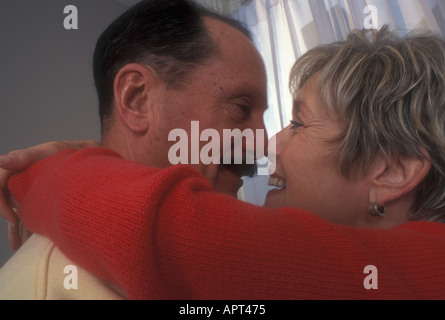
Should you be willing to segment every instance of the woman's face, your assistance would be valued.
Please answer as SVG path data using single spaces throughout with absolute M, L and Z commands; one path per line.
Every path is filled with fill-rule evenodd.
M 336 138 L 342 132 L 343 126 L 340 120 L 329 117 L 325 107 L 319 102 L 313 79 L 306 83 L 294 101 L 292 123 L 277 134 L 276 165 L 275 173 L 271 176 L 270 185 L 281 186 L 267 194 L 265 206 L 273 208 L 286 207 L 297 207 L 318 215 L 332 222 L 354 225 L 359 215 L 366 211 L 368 201 L 365 181 L 344 177 L 341 173 L 335 155 L 335 142 L 329 141 Z

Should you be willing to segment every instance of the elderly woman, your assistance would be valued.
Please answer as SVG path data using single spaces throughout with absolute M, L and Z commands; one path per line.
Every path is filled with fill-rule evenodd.
M 288 206 L 301 208 L 317 214 L 333 222 L 372 227 L 391 227 L 410 220 L 431 220 L 445 222 L 445 86 L 445 48 L 443 40 L 433 37 L 411 35 L 407 40 L 401 40 L 385 28 L 378 32 L 372 31 L 353 32 L 346 41 L 318 47 L 305 54 L 294 66 L 291 75 L 291 87 L 294 95 L 293 116 L 290 126 L 278 134 L 277 168 L 273 181 L 277 184 L 281 179 L 287 187 L 267 197 L 266 205 L 274 208 Z
M 345 41 L 315 48 L 300 58 L 292 70 L 291 85 L 294 96 L 292 123 L 278 135 L 276 173 L 271 177 L 270 184 L 280 186 L 268 194 L 265 207 L 257 207 L 214 192 L 206 178 L 188 166 L 173 166 L 166 169 L 156 169 L 123 160 L 114 152 L 104 149 L 66 150 L 11 178 L 10 189 L 21 204 L 22 218 L 31 229 L 48 237 L 75 263 L 96 275 L 121 287 L 130 299 L 349 299 L 445 298 L 445 224 L 438 222 L 444 220 L 445 126 L 445 42 L 433 36 L 411 36 L 402 40 L 385 28 L 380 31 L 356 31 Z

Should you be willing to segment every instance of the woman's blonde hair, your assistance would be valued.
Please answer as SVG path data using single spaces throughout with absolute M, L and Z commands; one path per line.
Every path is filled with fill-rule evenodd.
M 432 220 L 445 222 L 445 41 L 438 36 L 429 34 L 412 33 L 402 38 L 386 26 L 379 30 L 361 30 L 352 32 L 345 41 L 317 47 L 309 51 L 298 60 L 291 71 L 290 86 L 294 98 L 309 79 L 316 76 L 317 90 L 322 102 L 330 112 L 340 117 L 344 122 L 345 128 L 341 135 L 332 140 L 338 142 L 336 152 L 342 173 L 346 176 L 362 173 L 369 169 L 376 155 L 381 154 L 395 160 L 401 157 L 415 156 L 421 158 L 428 156 L 432 164 L 430 171 L 423 181 L 419 184 L 411 220 Z

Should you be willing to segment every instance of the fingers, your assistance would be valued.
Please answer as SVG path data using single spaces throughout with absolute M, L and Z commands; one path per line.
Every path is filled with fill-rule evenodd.
M 17 216 L 13 210 L 10 206 L 9 203 L 5 203 L 4 200 L 5 198 L 2 196 L 0 196 L 0 217 L 4 218 L 6 220 L 11 224 L 16 225 L 18 225 L 20 221 Z
M 0 167 L 7 170 L 14 171 L 14 172 L 23 170 L 37 162 L 62 150 L 69 148 L 81 149 L 87 147 L 99 147 L 99 142 L 91 140 L 79 140 L 71 141 L 65 140 L 67 141 L 53 141 L 44 143 L 24 149 L 15 150 L 10 152 L 6 155 L 0 155 Z
M 14 205 L 11 204 L 11 196 L 8 190 L 7 186 L 7 182 L 9 178 L 12 174 L 12 172 L 5 170 L 0 168 L 0 216 L 6 220 L 16 226 L 19 222 L 19 220 L 13 209 Z M 14 200 L 16 208 L 19 208 L 15 200 Z
M 13 173 L 24 170 L 41 160 L 67 148 L 79 149 L 89 147 L 99 147 L 99 142 L 88 140 L 80 140 L 76 141 L 56 141 L 48 142 L 24 149 L 12 151 L 6 155 L 0 155 L 0 216 L 8 221 L 8 236 L 11 248 L 14 250 L 18 249 L 30 236 L 32 233 L 22 226 L 21 222 L 14 210 L 19 207 L 17 202 L 9 193 L 7 185 L 8 180 Z
M 22 238 L 21 233 L 22 223 L 17 214 L 17 209 L 11 209 L 16 219 L 16 223 L 12 223 L 8 221 L 8 239 L 12 250 L 17 250 L 22 244 Z
M 9 154 L 0 156 L 0 217 L 4 218 L 14 225 L 18 225 L 19 221 L 13 211 L 12 207 L 18 208 L 18 203 L 11 204 L 12 199 L 8 191 L 7 183 L 9 179 L 14 172 L 21 171 L 26 169 L 35 163 L 73 145 L 81 147 L 88 145 L 88 141 L 75 141 L 71 144 L 69 141 L 61 142 L 54 141 L 56 142 L 48 142 L 24 149 L 11 151 Z
M 12 250 L 17 250 L 22 244 L 20 232 L 20 221 L 13 207 L 14 206 L 18 209 L 18 205 L 16 201 L 11 199 L 12 198 L 10 194 L 7 189 L 7 181 L 11 174 L 13 173 L 11 172 L 0 168 L 0 216 L 8 221 L 8 239 Z M 11 203 L 14 202 L 14 204 Z
M 23 225 L 21 221 L 20 220 L 19 224 L 15 225 L 8 223 L 8 238 L 10 245 L 11 249 L 15 251 L 16 250 L 18 249 L 31 237 L 32 233 Z
M 20 223 L 16 225 L 14 225 L 10 223 L 8 223 L 8 238 L 10 245 L 11 249 L 15 251 L 16 250 L 22 245 L 22 241 L 20 231 Z
M 35 163 L 66 148 L 67 148 L 67 144 L 60 142 L 48 142 L 46 143 L 40 144 L 29 148 L 17 150 L 12 151 L 6 155 L 0 156 L 0 167 L 14 172 L 23 170 Z
M 32 234 L 32 232 L 27 229 L 23 224 L 21 224 L 20 233 L 21 245 L 22 245 L 29 239 Z
M 17 215 L 17 211 L 14 209 L 17 209 L 18 210 L 20 206 L 17 200 L 11 195 L 9 198 L 9 202 L 11 206 L 14 210 Z

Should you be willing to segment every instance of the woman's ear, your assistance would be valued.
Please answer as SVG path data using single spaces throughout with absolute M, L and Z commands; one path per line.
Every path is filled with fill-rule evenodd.
M 371 184 L 369 199 L 370 203 L 377 203 L 380 205 L 385 204 L 402 197 L 415 189 L 428 173 L 431 167 L 431 163 L 429 155 L 427 151 L 423 149 L 424 157 L 420 158 L 415 156 L 403 157 L 396 159 L 389 159 L 381 155 L 376 158 L 373 165 L 368 174 Z
M 152 109 L 152 99 L 150 99 L 150 94 L 154 87 L 159 83 L 159 79 L 155 72 L 149 67 L 140 64 L 132 63 L 126 65 L 119 70 L 114 80 L 114 104 L 117 114 L 130 130 L 138 134 L 143 134 L 147 132 L 151 121 Z

